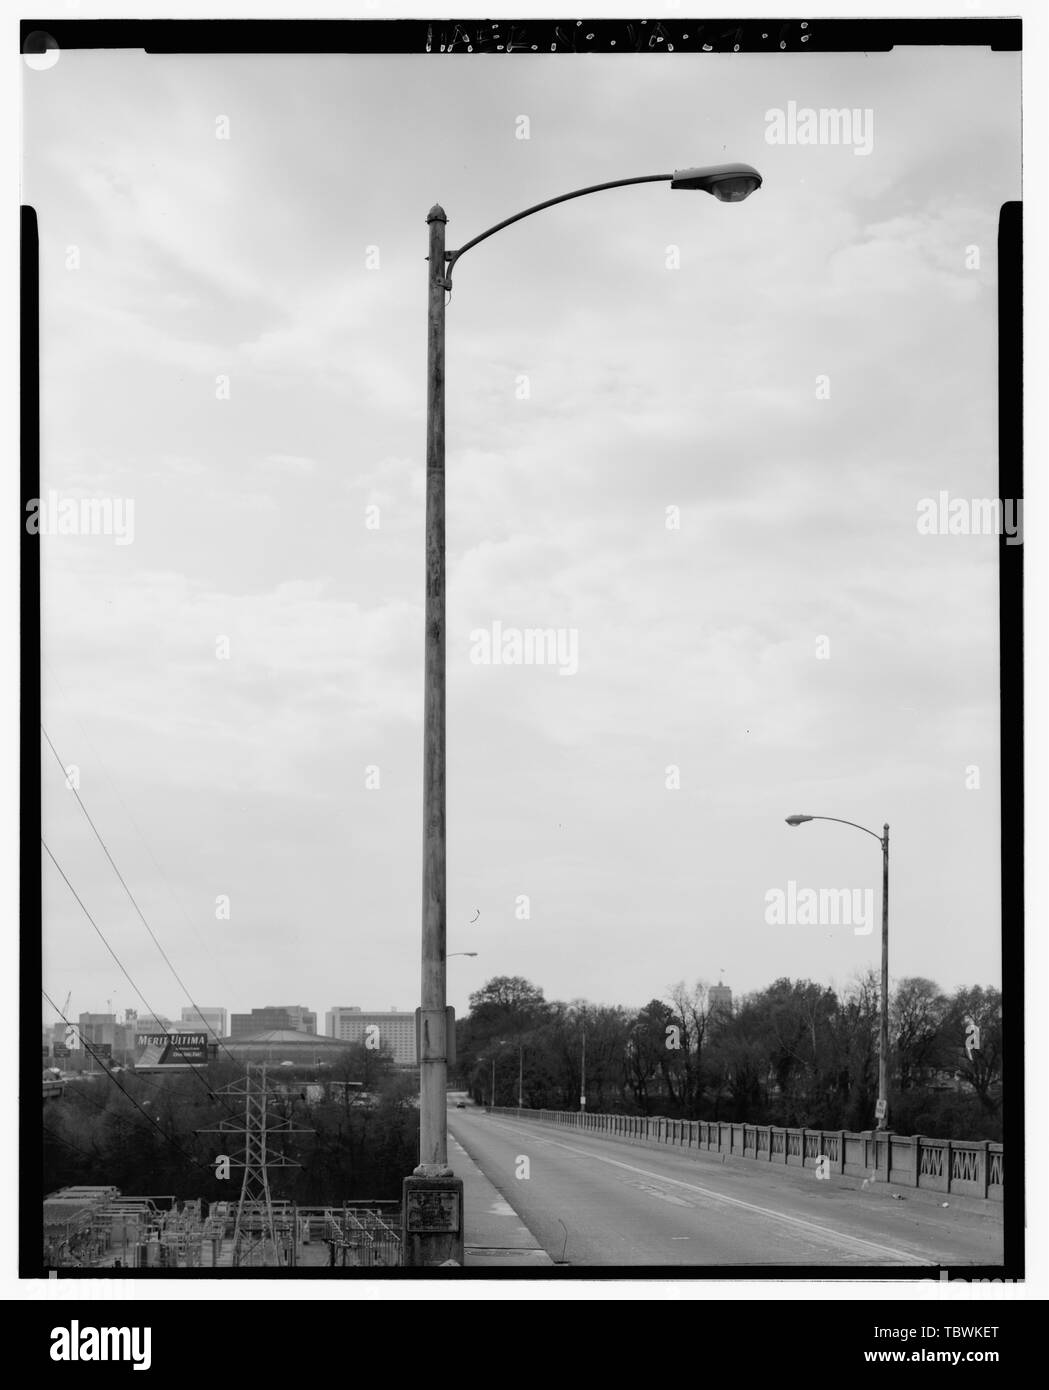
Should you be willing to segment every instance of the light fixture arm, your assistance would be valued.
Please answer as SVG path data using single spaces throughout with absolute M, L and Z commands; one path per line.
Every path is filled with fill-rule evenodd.
M 817 819 L 836 822 L 852 826 L 853 828 L 857 828 L 874 837 L 878 842 L 884 846 L 885 837 L 881 836 L 865 827 L 856 823 L 838 818 L 823 816 L 813 816 L 809 819 Z
M 554 205 L 593 193 L 623 186 L 658 181 L 673 181 L 675 174 L 658 174 L 618 180 L 585 187 L 547 200 L 526 209 L 496 224 L 472 239 L 458 249 L 445 252 L 446 267 L 444 276 L 437 281 L 449 292 L 452 287 L 451 276 L 454 264 L 465 252 L 509 225 Z

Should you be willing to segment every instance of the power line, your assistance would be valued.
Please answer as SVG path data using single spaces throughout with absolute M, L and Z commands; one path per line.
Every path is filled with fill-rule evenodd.
M 80 1040 L 85 1050 L 99 1062 L 102 1072 L 160 1134 L 181 1156 L 190 1162 L 202 1167 L 210 1167 L 186 1152 L 176 1141 L 166 1134 L 162 1127 L 117 1080 L 109 1068 L 103 1065 L 104 1059 L 82 1036 Z M 72 1026 L 50 998 L 46 991 L 42 989 L 42 993 L 47 1000 L 67 1025 Z M 87 1098 L 100 1109 L 104 1110 L 104 1106 L 98 1106 L 89 1095 Z M 209 1096 L 215 1097 L 209 1089 Z
M 101 1155 L 97 1151 L 92 1153 L 78 1145 L 69 1141 L 44 1124 L 43 1133 L 45 1140 L 57 1142 L 81 1154 L 96 1163 L 101 1159 Z
M 65 766 L 46 729 L 41 722 L 41 731 L 73 793 L 75 798 L 142 923 L 183 992 L 208 1030 L 231 1061 L 236 1061 L 222 1043 L 218 1035 L 204 1019 L 201 1011 L 185 983 L 181 978 L 158 940 L 114 860 L 101 834 L 89 813 L 76 787 L 69 783 Z
M 89 911 L 47 844 L 41 835 L 41 844 L 45 850 L 99 937 L 136 994 L 141 1000 L 150 1014 L 156 1019 L 157 1015 L 128 972 Z M 177 1054 L 189 1060 L 187 1054 L 161 1024 L 161 1030 L 171 1043 Z M 208 1092 L 212 1093 L 207 1081 L 198 1073 L 195 1066 L 190 1062 L 190 1072 L 197 1077 Z M 52 1000 L 45 995 L 57 1013 L 69 1024 Z
M 105 1106 L 101 1104 L 84 1088 L 77 1091 L 78 1099 L 85 1100 L 95 1108 L 107 1114 Z M 59 1142 L 70 1143 L 65 1140 L 55 1131 L 45 1124 L 42 1129 L 46 1137 L 59 1140 Z M 79 1152 L 97 1161 L 101 1160 L 103 1156 L 101 1152 L 97 1151 L 91 1154 L 82 1147 L 69 1143 L 71 1147 L 77 1148 Z M 128 1119 L 127 1122 L 132 1128 L 141 1133 L 147 1133 L 144 1127 Z M 116 1116 L 123 1120 L 125 1116 Z
M 191 1155 L 166 1133 L 161 1125 L 140 1107 L 142 1113 L 151 1123 L 164 1141 L 170 1145 L 189 1163 L 212 1172 L 211 1166 Z M 86 1087 L 77 1091 L 80 1099 L 85 1100 L 93 1107 L 104 1114 L 110 1113 L 105 1105 L 96 1100 Z M 152 1132 L 147 1130 L 141 1125 L 127 1117 L 117 1114 L 116 1118 L 127 1123 L 131 1129 L 143 1134 Z M 127 1091 L 117 1085 L 121 1092 L 133 1104 L 137 1104 Z M 104 1155 L 98 1154 L 96 1158 L 101 1159 Z
M 107 770 L 106 763 L 94 741 L 86 731 L 83 725 L 74 715 L 74 719 L 82 737 L 92 750 L 95 762 L 110 786 L 113 794 L 161 877 L 198 944 L 207 956 L 212 965 L 224 980 L 228 991 L 232 993 L 234 988 L 220 962 L 213 954 L 206 939 L 202 936 L 181 898 L 175 890 L 168 876 L 135 818 L 124 800 L 114 779 Z M 65 688 L 57 676 L 52 665 L 44 659 L 43 663 L 49 680 L 53 681 L 65 695 Z

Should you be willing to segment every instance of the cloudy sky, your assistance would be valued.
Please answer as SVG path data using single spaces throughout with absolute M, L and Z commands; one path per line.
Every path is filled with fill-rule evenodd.
M 191 58 L 66 51 L 50 70 L 25 73 L 24 196 L 41 218 L 43 495 L 133 501 L 133 537 L 48 535 L 43 539 L 43 722 L 145 915 L 198 1002 L 240 1010 L 272 1002 L 412 1009 L 419 1000 L 426 211 L 443 203 L 452 247 L 525 206 L 583 185 L 729 159 L 754 163 L 766 185 L 739 206 L 650 184 L 571 202 L 503 232 L 461 260 L 448 310 L 449 951 L 449 999 L 459 1010 L 490 975 L 524 974 L 554 997 L 640 1004 L 683 977 L 756 990 L 782 974 L 842 985 L 878 961 L 878 929 L 766 922 L 766 895 L 788 886 L 881 891 L 878 845 L 842 825 L 785 826 L 796 810 L 892 828 L 892 976 L 928 975 L 944 986 L 999 983 L 997 536 L 920 534 L 921 500 L 996 497 L 996 236 L 999 205 L 1019 195 L 1019 55 L 936 48 L 876 55 Z M 187 1001 L 149 939 L 42 741 L 44 838 L 152 1007 L 173 1016 Z M 142 1006 L 45 856 L 44 985 L 73 1011 Z M 494 625 L 575 633 L 579 668 L 474 664 L 471 633 Z M 768 143 L 766 113 L 789 105 L 866 111 L 873 148 Z

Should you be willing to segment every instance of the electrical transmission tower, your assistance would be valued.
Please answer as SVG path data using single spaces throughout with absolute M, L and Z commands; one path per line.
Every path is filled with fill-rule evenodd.
M 310 1129 L 297 1129 L 290 1119 L 277 1118 L 269 1113 L 273 1093 L 267 1089 L 265 1064 L 254 1069 L 249 1064 L 245 1077 L 214 1094 L 243 1101 L 243 1120 L 223 1119 L 217 1128 L 197 1131 L 243 1137 L 243 1158 L 229 1160 L 229 1168 L 243 1168 L 243 1178 L 233 1233 L 233 1266 L 284 1266 L 293 1262 L 296 1235 L 294 1213 L 290 1205 L 281 1203 L 275 1212 L 270 1189 L 270 1170 L 302 1166 L 284 1154 L 282 1141 L 280 1150 L 274 1153 L 270 1145 L 277 1137 L 313 1133 Z

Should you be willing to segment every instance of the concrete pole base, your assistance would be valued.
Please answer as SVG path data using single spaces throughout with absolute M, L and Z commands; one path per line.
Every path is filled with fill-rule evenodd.
M 464 1236 L 463 1181 L 453 1176 L 437 1177 L 414 1175 L 403 1180 L 402 1197 L 402 1266 L 407 1267 L 429 1267 L 464 1263 Z

